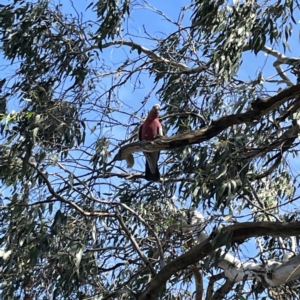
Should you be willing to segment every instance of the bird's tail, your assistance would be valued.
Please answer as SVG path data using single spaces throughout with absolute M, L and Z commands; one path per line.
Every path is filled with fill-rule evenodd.
M 157 164 L 155 170 L 155 171 L 156 172 L 152 173 L 148 164 L 147 159 L 146 161 L 145 178 L 146 180 L 151 181 L 159 181 L 160 179 L 160 174 Z

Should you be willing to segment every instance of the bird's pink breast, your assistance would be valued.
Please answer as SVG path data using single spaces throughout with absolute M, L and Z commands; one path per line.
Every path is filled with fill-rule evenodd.
M 161 125 L 158 119 L 153 119 L 155 120 L 146 120 L 143 125 L 142 130 L 142 139 L 145 140 L 154 140 L 154 139 L 158 134 L 158 130 L 161 126 Z

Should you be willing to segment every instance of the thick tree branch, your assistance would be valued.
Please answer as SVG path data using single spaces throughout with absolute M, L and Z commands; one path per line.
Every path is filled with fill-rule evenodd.
M 126 161 L 130 162 L 134 161 L 132 153 L 140 151 L 152 152 L 157 151 L 166 150 L 183 146 L 200 143 L 209 140 L 228 128 L 235 125 L 252 122 L 267 114 L 282 104 L 300 94 L 300 84 L 298 84 L 281 91 L 273 96 L 263 100 L 258 99 L 252 103 L 253 109 L 241 114 L 225 116 L 213 121 L 210 125 L 200 129 L 192 131 L 183 132 L 171 137 L 163 137 L 150 142 L 136 142 L 123 146 L 115 157 L 113 161 L 126 159 Z
M 188 266 L 196 263 L 203 259 L 213 251 L 213 247 L 211 243 L 212 239 L 211 237 L 204 241 L 168 264 L 157 274 L 140 295 L 139 300 L 146 300 L 156 299 L 157 292 L 169 279 L 173 275 L 177 272 L 188 267 Z M 221 232 L 222 235 L 226 235 L 231 237 L 230 240 L 231 243 L 238 242 L 242 242 L 249 238 L 265 235 L 272 236 L 279 236 L 286 237 L 295 236 L 300 234 L 300 222 L 289 223 L 287 222 L 246 222 L 232 225 L 223 228 Z M 219 245 L 219 247 L 223 246 L 229 241 L 224 241 L 223 245 Z M 295 278 L 291 276 L 290 280 Z M 273 276 L 276 276 L 275 272 Z
M 210 277 L 209 284 L 207 290 L 207 292 L 205 300 L 210 300 L 212 299 L 214 283 L 219 280 L 225 278 L 225 276 L 224 272 L 217 274 Z
M 271 286 L 278 286 L 285 283 L 295 279 L 299 278 L 300 268 L 300 254 L 298 254 L 298 255 L 290 259 L 288 262 L 280 264 L 270 272 L 269 273 L 267 277 L 265 277 L 266 282 Z
M 276 117 L 276 122 L 282 122 L 288 117 L 292 114 L 296 112 L 300 107 L 300 98 L 298 97 L 297 101 L 295 101 L 289 105 L 289 106 L 282 115 L 277 118 Z
M 195 300 L 202 300 L 203 298 L 203 280 L 201 272 L 196 266 L 192 266 L 192 270 L 195 278 L 196 292 Z
M 227 277 L 225 281 L 225 282 L 214 294 L 212 298 L 212 300 L 220 300 L 224 299 L 224 296 L 228 294 L 230 292 L 234 285 L 234 282 L 231 282 Z

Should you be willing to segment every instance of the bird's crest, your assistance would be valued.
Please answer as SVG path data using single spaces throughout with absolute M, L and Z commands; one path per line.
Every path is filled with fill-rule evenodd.
M 159 104 L 155 104 L 153 107 L 153 109 L 157 110 L 158 111 L 161 109 Z

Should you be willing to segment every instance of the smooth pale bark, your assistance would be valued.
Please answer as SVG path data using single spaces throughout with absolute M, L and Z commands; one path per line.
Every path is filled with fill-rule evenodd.
M 245 277 L 250 280 L 255 278 L 259 281 L 263 281 L 270 286 L 277 286 L 290 281 L 300 276 L 300 254 L 286 261 L 281 262 L 279 261 L 269 260 L 264 264 L 260 264 L 253 262 L 242 262 L 231 253 L 226 253 L 222 249 L 220 261 L 217 266 L 224 270 L 226 278 L 233 282 L 243 281 Z M 205 230 L 201 230 L 203 227 L 203 223 L 205 223 L 205 219 L 200 212 L 193 212 L 194 214 L 191 221 L 191 225 L 186 225 L 196 236 L 197 241 L 201 243 L 209 237 Z M 290 249 L 294 252 L 296 249 Z
M 218 232 L 214 231 L 213 235 L 208 236 L 204 230 L 203 217 L 199 212 L 192 214 L 191 220 L 182 221 L 183 231 L 187 232 L 189 227 L 195 237 L 200 243 L 182 255 L 171 261 L 162 268 L 149 283 L 145 289 L 138 296 L 139 300 L 151 300 L 157 299 L 157 294 L 161 287 L 177 272 L 200 262 L 217 250 L 213 246 L 213 241 L 217 233 L 221 239 L 223 234 L 228 236 L 228 240 L 220 242 L 220 247 L 224 246 L 229 243 L 233 244 L 237 242 L 242 243 L 247 239 L 266 235 L 276 237 L 282 237 L 289 238 L 300 235 L 300 222 L 251 222 L 237 223 L 224 227 Z M 268 261 L 264 264 L 257 264 L 249 262 L 242 262 L 231 254 L 227 253 L 219 260 L 220 268 L 225 268 L 226 274 L 235 281 L 241 278 L 245 280 L 244 276 L 247 275 L 249 279 L 254 277 L 264 283 L 264 286 L 272 286 L 281 284 L 287 282 L 300 275 L 298 268 L 298 259 L 292 259 L 282 262 Z M 226 286 L 230 286 L 230 279 L 225 277 L 226 281 Z M 279 280 L 280 276 L 284 277 Z
M 218 266 L 223 269 L 225 273 L 225 277 L 229 279 L 234 282 L 244 281 L 246 277 L 249 280 L 256 278 L 257 281 L 265 282 L 264 283 L 265 286 L 278 286 L 286 283 L 300 276 L 300 254 L 292 258 L 288 261 L 284 262 L 269 260 L 264 264 L 259 264 L 252 262 L 242 262 L 231 254 L 227 253 L 224 257 L 219 263 Z
M 277 286 L 285 283 L 295 279 L 296 278 L 300 276 L 300 254 L 297 255 L 286 262 L 281 264 L 275 269 L 273 271 L 269 276 L 271 278 L 266 277 L 265 279 L 267 283 L 271 286 Z

